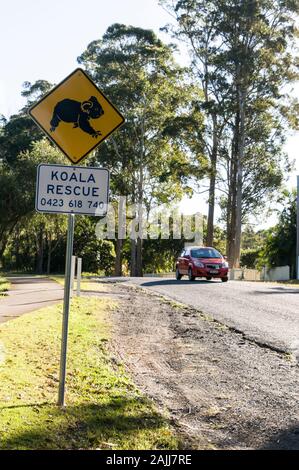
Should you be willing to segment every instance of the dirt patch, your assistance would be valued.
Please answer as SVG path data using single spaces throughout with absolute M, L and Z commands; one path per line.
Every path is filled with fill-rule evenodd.
M 168 415 L 172 423 L 182 435 L 187 449 L 299 449 L 299 413 L 298 409 L 299 369 L 296 361 L 291 357 L 258 345 L 194 309 L 183 306 L 150 292 L 122 284 L 111 285 L 111 295 L 118 297 L 119 307 L 113 313 L 114 326 L 113 351 L 126 365 L 139 388 L 158 405 L 160 409 Z

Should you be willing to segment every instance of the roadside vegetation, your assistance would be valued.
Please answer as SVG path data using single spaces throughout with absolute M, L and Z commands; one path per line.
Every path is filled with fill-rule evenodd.
M 99 292 L 108 291 L 109 289 L 109 285 L 86 279 L 86 277 L 82 275 L 82 278 L 80 286 L 82 292 L 89 292 L 87 291 Z M 64 275 L 57 275 L 55 276 L 50 276 L 50 280 L 51 279 L 63 286 L 64 286 L 65 280 L 65 279 Z M 75 278 L 74 281 L 74 292 L 77 288 L 77 282 Z
M 6 295 L 7 292 L 9 288 L 9 283 L 6 278 L 0 275 L 0 297 Z
M 112 301 L 89 298 L 73 300 L 71 308 L 67 374 L 66 409 L 60 409 L 56 404 L 57 399 L 61 328 L 61 305 L 52 306 L 1 325 L 0 332 L 0 449 L 176 449 L 179 445 L 167 422 L 139 392 L 126 374 L 121 364 L 109 353 L 107 345 L 110 335 L 109 312 L 114 306 Z
M 208 204 L 208 214 L 204 221 L 203 240 L 226 254 L 232 267 L 281 264 L 277 249 L 277 239 L 284 231 L 283 222 L 264 235 L 262 244 L 254 244 L 260 233 L 253 234 L 250 252 L 246 240 L 247 224 L 264 214 L 271 203 L 273 208 L 282 192 L 292 165 L 284 146 L 288 131 L 299 129 L 299 101 L 288 93 L 299 79 L 297 38 L 299 5 L 297 1 L 263 0 L 259 1 L 193 0 L 156 0 L 170 13 L 169 24 L 163 28 L 170 40 L 164 42 L 151 30 L 119 24 L 110 24 L 103 36 L 92 41 L 78 58 L 78 62 L 125 116 L 126 124 L 87 159 L 87 165 L 107 167 L 111 173 L 111 205 L 118 214 L 120 196 L 125 197 L 131 208 L 125 227 L 116 214 L 115 228 L 126 228 L 127 235 L 118 239 L 97 239 L 95 232 L 97 219 L 83 216 L 76 218 L 74 254 L 84 259 L 83 270 L 96 273 L 139 276 L 144 273 L 173 271 L 174 260 L 184 245 L 185 239 L 174 236 L 174 220 L 170 220 L 170 240 L 130 237 L 132 227 L 143 205 L 147 222 L 156 207 L 178 206 L 183 197 L 201 194 Z M 44 79 L 33 83 L 25 82 L 21 94 L 27 101 L 23 109 L 8 118 L 0 114 L 0 266 L 3 270 L 46 274 L 63 272 L 66 237 L 66 218 L 62 215 L 37 214 L 34 210 L 36 167 L 39 163 L 65 163 L 60 151 L 44 138 L 43 134 L 27 114 L 28 109 L 55 85 Z M 176 59 L 176 47 L 169 42 L 172 38 L 184 44 L 189 53 L 189 64 L 182 68 Z M 285 250 L 292 258 L 287 260 L 294 274 L 294 243 Z

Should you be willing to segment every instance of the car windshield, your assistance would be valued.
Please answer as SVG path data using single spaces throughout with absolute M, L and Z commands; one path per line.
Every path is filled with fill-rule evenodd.
M 216 250 L 212 248 L 201 248 L 199 249 L 195 249 L 191 250 L 191 257 L 194 258 L 222 258 L 222 255 Z

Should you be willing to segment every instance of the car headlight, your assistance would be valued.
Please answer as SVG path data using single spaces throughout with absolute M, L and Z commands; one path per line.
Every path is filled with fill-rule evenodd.
M 199 261 L 194 261 L 194 264 L 196 267 L 203 268 L 205 267 L 205 265 Z
M 224 262 L 222 265 L 223 268 L 228 268 L 229 266 L 228 262 Z

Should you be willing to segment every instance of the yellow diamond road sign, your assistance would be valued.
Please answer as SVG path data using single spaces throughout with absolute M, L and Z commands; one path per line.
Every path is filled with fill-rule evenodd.
M 74 164 L 77 164 L 118 128 L 125 122 L 124 118 L 111 102 L 104 95 L 82 69 L 77 69 L 42 98 L 39 102 L 30 108 L 29 113 L 33 119 L 49 137 Z

